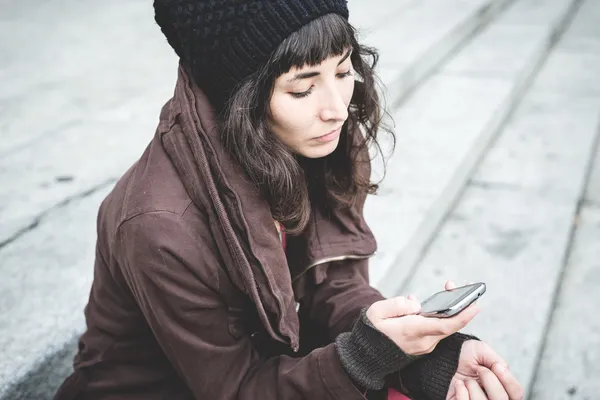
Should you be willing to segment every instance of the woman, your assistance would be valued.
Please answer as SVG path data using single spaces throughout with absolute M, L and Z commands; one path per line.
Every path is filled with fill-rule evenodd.
M 520 399 L 523 392 L 503 361 L 485 343 L 458 333 L 478 312 L 473 306 L 450 320 L 418 317 L 419 303 L 413 298 L 386 299 L 368 284 L 368 260 L 377 245 L 361 213 L 366 196 L 378 187 L 370 182 L 368 144 L 376 144 L 382 113 L 374 84 L 375 52 L 356 43 L 345 0 L 155 0 L 156 21 L 181 60 L 174 97 L 163 107 L 156 135 L 138 162 L 126 173 L 101 205 L 98 220 L 98 237 L 94 280 L 86 313 L 87 331 L 82 335 L 73 373 L 58 391 L 55 399 L 329 399 L 398 398 L 400 391 L 415 399 Z

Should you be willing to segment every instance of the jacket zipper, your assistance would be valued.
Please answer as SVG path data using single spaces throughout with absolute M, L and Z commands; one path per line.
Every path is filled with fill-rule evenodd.
M 347 255 L 333 256 L 320 259 L 308 265 L 294 280 L 296 280 L 302 276 L 308 271 L 313 268 L 319 265 L 331 262 L 337 261 L 341 261 L 349 259 L 365 259 L 370 258 L 377 253 L 372 253 L 367 255 Z

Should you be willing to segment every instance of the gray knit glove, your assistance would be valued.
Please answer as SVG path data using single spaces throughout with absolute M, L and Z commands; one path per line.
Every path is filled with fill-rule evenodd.
M 342 365 L 353 381 L 363 389 L 378 390 L 384 388 L 386 376 L 403 368 L 420 357 L 408 355 L 399 348 L 392 340 L 375 328 L 366 315 L 366 308 L 361 311 L 360 317 L 355 323 L 352 331 L 340 334 L 334 342 Z
M 459 333 L 456 333 L 440 341 L 432 353 L 426 355 L 397 373 L 393 376 L 398 379 L 399 385 L 390 385 L 396 388 L 413 399 L 426 400 L 445 400 L 450 387 L 450 383 L 457 370 L 462 346 L 465 341 L 470 340 L 480 340 L 474 336 L 467 335 Z

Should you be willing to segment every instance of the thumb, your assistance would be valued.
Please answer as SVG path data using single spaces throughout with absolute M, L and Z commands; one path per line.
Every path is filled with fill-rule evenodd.
M 412 299 L 408 299 L 402 296 L 374 302 L 367 311 L 367 317 L 373 322 L 375 321 L 415 314 L 419 312 L 421 308 L 420 303 L 416 300 Z
M 508 369 L 507 364 L 501 356 L 493 350 L 491 346 L 484 342 L 478 342 L 479 346 L 478 346 L 477 356 L 479 364 L 491 370 L 496 364 L 501 365 Z

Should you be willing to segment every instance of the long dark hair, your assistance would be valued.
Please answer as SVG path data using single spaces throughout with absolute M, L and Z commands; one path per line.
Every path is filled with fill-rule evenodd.
M 377 192 L 378 186 L 369 179 L 370 161 L 368 149 L 372 144 L 381 153 L 377 139 L 378 131 L 386 131 L 394 137 L 393 131 L 382 123 L 385 112 L 378 95 L 374 70 L 378 60 L 378 55 L 375 49 L 359 45 L 356 38 L 356 30 L 342 17 L 335 14 L 328 14 L 311 22 L 284 40 L 271 56 L 270 60 L 257 72 L 239 84 L 220 114 L 219 119 L 223 140 L 228 150 L 241 165 L 269 203 L 273 218 L 283 223 L 290 234 L 300 233 L 308 222 L 311 210 L 311 204 L 316 202 L 325 207 L 352 206 L 361 195 Z M 354 93 L 349 106 L 349 117 L 343 127 L 338 146 L 334 152 L 324 158 L 308 159 L 295 154 L 269 130 L 269 105 L 276 78 L 295 67 L 316 66 L 329 57 L 343 55 L 348 49 L 352 49 L 351 61 L 357 76 Z

